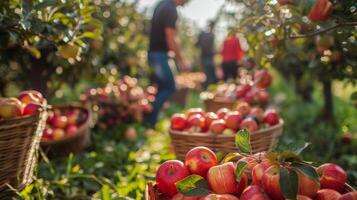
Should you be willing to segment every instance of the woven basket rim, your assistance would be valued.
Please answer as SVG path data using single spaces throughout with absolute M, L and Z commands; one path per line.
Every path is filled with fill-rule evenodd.
M 215 97 L 213 98 L 206 99 L 203 101 L 207 102 L 205 101 L 209 102 L 208 101 L 220 103 L 236 103 L 239 101 L 236 99 L 226 99 L 222 97 Z
M 184 131 L 180 131 L 172 130 L 170 127 L 169 132 L 172 135 L 176 135 L 185 136 L 185 135 L 189 136 L 202 137 L 221 138 L 234 138 L 235 136 L 235 134 L 229 135 L 223 135 L 221 134 L 219 135 L 211 133 L 200 133 Z M 267 133 L 265 132 L 276 130 L 281 128 L 284 124 L 284 120 L 280 118 L 279 123 L 279 124 L 262 129 L 260 129 L 257 131 L 251 133 L 251 135 L 257 135 Z
M 90 127 L 91 112 L 89 112 L 88 108 L 79 104 L 80 103 L 67 103 L 63 104 L 53 105 L 53 108 L 66 108 L 70 107 L 73 108 L 78 108 L 86 112 L 87 112 L 88 116 L 86 120 L 78 127 L 78 129 L 75 134 L 68 136 L 67 135 L 62 138 L 57 140 L 43 141 L 41 139 L 41 146 L 50 146 L 55 144 L 64 143 L 65 143 L 81 136 L 85 134 L 86 134 L 86 129 Z

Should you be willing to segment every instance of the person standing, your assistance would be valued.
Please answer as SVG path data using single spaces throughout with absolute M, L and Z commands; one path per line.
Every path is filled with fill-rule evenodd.
M 149 63 L 153 70 L 158 88 L 155 101 L 153 103 L 153 110 L 148 119 L 149 125 L 153 127 L 157 121 L 159 112 L 163 105 L 176 90 L 175 81 L 174 76 L 170 68 L 169 63 L 170 58 L 168 54 L 170 50 L 174 53 L 176 61 L 181 68 L 182 72 L 188 69 L 186 62 L 183 57 L 179 46 L 175 39 L 176 35 L 176 23 L 178 16 L 177 7 L 185 5 L 190 0 L 161 0 L 156 7 L 154 11 L 151 23 L 150 43 L 148 55 Z
M 244 57 L 244 53 L 241 47 L 239 40 L 234 31 L 230 31 L 224 41 L 223 48 L 221 53 L 223 61 L 222 63 L 223 73 L 223 77 L 224 81 L 226 81 L 231 78 L 235 80 L 237 78 L 239 65 Z
M 204 88 L 207 89 L 208 86 L 217 82 L 217 78 L 215 73 L 214 58 L 215 51 L 214 48 L 214 43 L 215 37 L 213 32 L 215 24 L 216 23 L 210 21 L 209 26 L 207 31 L 203 31 L 199 34 L 198 39 L 196 45 L 200 50 L 200 53 L 201 65 L 206 76 L 206 80 L 204 84 Z

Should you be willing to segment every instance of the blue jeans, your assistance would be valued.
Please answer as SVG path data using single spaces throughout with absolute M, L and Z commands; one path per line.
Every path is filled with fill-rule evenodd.
M 162 52 L 149 52 L 148 59 L 149 59 L 149 63 L 153 70 L 158 88 L 158 93 L 156 94 L 156 98 L 154 102 L 153 103 L 153 108 L 152 112 L 149 117 L 148 120 L 149 125 L 154 126 L 156 123 L 158 119 L 159 112 L 163 105 L 176 90 L 175 80 L 172 72 L 169 66 L 169 58 L 166 53 Z
M 214 63 L 213 58 L 201 58 L 201 64 L 204 72 L 206 76 L 206 80 L 204 84 L 204 88 L 207 89 L 208 86 L 217 82 L 217 76 L 216 78 Z

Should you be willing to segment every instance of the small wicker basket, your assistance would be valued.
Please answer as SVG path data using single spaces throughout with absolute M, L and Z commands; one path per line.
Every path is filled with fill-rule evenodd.
M 231 110 L 234 110 L 237 104 L 237 102 L 232 100 L 219 99 L 217 98 L 215 99 L 210 99 L 204 100 L 205 108 L 206 111 L 209 112 L 217 112 L 219 109 L 223 108 L 227 108 Z
M 216 152 L 221 151 L 228 153 L 231 152 L 237 152 L 238 150 L 235 144 L 235 135 L 219 135 L 208 133 L 192 133 L 183 131 L 179 131 L 169 130 L 170 135 L 175 151 L 177 159 L 183 160 L 187 152 L 191 149 L 197 146 L 204 146 Z M 280 119 L 280 123 L 274 126 L 259 130 L 250 134 L 251 144 L 253 152 L 254 153 L 271 150 L 275 147 L 281 134 L 282 134 L 284 121 Z
M 146 186 L 145 195 L 145 200 L 167 200 L 171 199 L 167 197 L 162 194 L 158 191 L 157 185 L 156 185 L 152 183 L 148 183 Z M 345 184 L 345 191 L 344 193 L 352 192 L 356 190 L 351 186 L 347 184 Z
M 5 199 L 10 198 L 14 194 L 8 186 L 9 184 L 13 189 L 22 190 L 27 185 L 32 182 L 32 179 L 34 168 L 37 162 L 37 153 L 47 117 L 46 105 L 42 110 L 36 114 L 31 116 L 20 117 L 12 119 L 6 119 L 0 120 L 0 193 L 0 199 Z
M 91 116 L 91 112 L 85 107 L 75 103 L 70 104 L 54 105 L 53 108 L 61 110 L 62 109 L 68 109 L 66 108 L 75 109 L 79 109 L 83 112 L 87 113 L 87 117 L 81 124 L 78 128 L 78 131 L 74 134 L 70 136 L 66 136 L 62 139 L 49 141 L 41 141 L 41 148 L 49 155 L 56 155 L 65 156 L 71 153 L 78 154 L 87 146 L 90 141 L 90 130 L 92 126 Z

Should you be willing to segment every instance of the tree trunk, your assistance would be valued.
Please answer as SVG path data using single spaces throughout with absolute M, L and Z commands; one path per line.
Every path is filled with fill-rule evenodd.
M 322 81 L 323 87 L 324 106 L 321 114 L 322 114 L 321 116 L 323 120 L 334 122 L 335 121 L 334 114 L 333 100 L 332 87 L 332 82 L 329 80 L 324 80 L 326 81 Z

